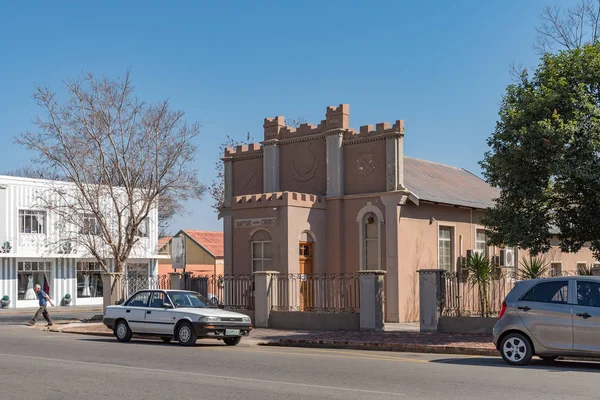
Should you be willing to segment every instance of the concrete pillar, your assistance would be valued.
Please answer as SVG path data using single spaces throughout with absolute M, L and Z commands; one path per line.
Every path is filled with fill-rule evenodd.
M 186 274 L 179 272 L 171 272 L 173 273 L 169 273 L 170 284 L 170 288 L 173 290 L 186 290 Z
M 233 266 L 233 259 L 232 261 L 233 253 L 232 249 L 233 247 L 233 219 L 230 212 L 223 212 L 223 222 L 224 244 L 224 275 L 232 275 L 233 273 L 232 264 Z
M 233 167 L 231 159 L 223 159 L 224 163 L 224 200 L 223 207 L 228 208 L 232 207 L 233 187 Z
M 344 192 L 344 168 L 343 149 L 342 145 L 343 139 L 343 132 L 333 132 L 326 135 L 326 154 L 327 176 L 327 196 L 343 196 Z
M 384 279 L 386 271 L 370 270 L 372 271 L 359 271 L 360 299 L 360 330 L 366 330 L 385 331 L 385 315 L 384 304 L 385 300 Z
M 103 289 L 103 313 L 107 306 L 120 304 L 126 300 L 124 297 L 124 273 L 102 273 Z
M 442 309 L 445 284 L 443 275 L 446 270 L 434 269 L 427 270 L 418 270 L 419 276 L 420 331 L 423 332 L 437 332 L 437 328 Z
M 279 176 L 279 149 L 278 140 L 274 139 L 263 142 L 263 175 L 264 193 L 271 193 L 280 191 Z
M 255 326 L 259 328 L 268 328 L 270 314 L 272 307 L 277 305 L 277 297 L 276 292 L 277 280 L 276 276 L 280 273 L 276 271 L 260 271 L 254 273 L 255 289 L 254 293 L 255 297 Z
M 399 135 L 397 136 L 393 136 L 386 138 L 386 191 L 393 191 L 404 190 L 403 173 L 403 135 Z

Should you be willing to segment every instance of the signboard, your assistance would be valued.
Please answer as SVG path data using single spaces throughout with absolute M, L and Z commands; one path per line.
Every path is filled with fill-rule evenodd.
M 181 269 L 185 269 L 185 263 L 186 265 L 185 256 L 185 237 L 181 236 L 171 238 L 171 250 L 172 267 L 174 270 Z
M 275 225 L 276 217 L 269 217 L 267 218 L 242 219 L 235 220 L 235 228 L 246 228 L 266 226 L 270 226 Z

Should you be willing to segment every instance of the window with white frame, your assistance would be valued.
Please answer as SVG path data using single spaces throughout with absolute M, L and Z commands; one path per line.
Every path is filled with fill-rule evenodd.
M 96 262 L 77 262 L 77 294 L 78 298 L 103 297 L 103 290 L 102 275 L 103 269 L 100 263 Z
M 46 234 L 46 223 L 47 215 L 46 211 L 32 210 L 19 210 L 19 233 L 29 233 Z
M 34 285 L 39 284 L 43 290 L 50 291 L 51 279 L 50 281 L 51 267 L 50 262 L 44 262 L 32 261 L 30 262 L 20 261 L 17 263 L 18 281 L 18 300 L 37 300 L 37 296 L 34 290 Z
M 364 251 L 362 263 L 364 270 L 376 270 L 380 269 L 379 262 L 380 255 L 379 252 L 379 222 L 377 216 L 373 213 L 367 213 L 363 218 L 363 247 Z
M 562 262 L 552 262 L 550 265 L 550 272 L 551 276 L 557 276 L 561 275 L 562 271 Z
M 438 269 L 444 269 L 450 271 L 452 268 L 452 247 L 453 242 L 452 237 L 452 227 L 439 227 L 438 246 Z
M 252 237 L 251 246 L 252 272 L 267 271 L 272 269 L 272 245 L 271 238 L 268 232 L 264 231 L 257 231 Z
M 476 232 L 475 244 L 475 248 L 474 250 L 475 252 L 480 254 L 481 255 L 487 255 L 488 251 L 487 244 L 487 238 L 485 230 L 481 229 L 477 229 Z
M 136 236 L 143 238 L 145 238 L 149 237 L 149 230 L 150 226 L 149 219 L 148 217 L 142 220 L 138 226 L 136 234 Z
M 94 214 L 89 213 L 81 214 L 81 225 L 79 231 L 80 234 L 87 235 L 101 235 L 101 228 L 98 220 Z

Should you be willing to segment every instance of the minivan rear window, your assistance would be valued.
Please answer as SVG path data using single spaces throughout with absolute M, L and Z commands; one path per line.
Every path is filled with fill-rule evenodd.
M 552 281 L 540 283 L 531 288 L 525 295 L 521 297 L 521 301 L 539 302 L 546 303 L 557 303 L 566 304 L 568 301 L 568 281 Z

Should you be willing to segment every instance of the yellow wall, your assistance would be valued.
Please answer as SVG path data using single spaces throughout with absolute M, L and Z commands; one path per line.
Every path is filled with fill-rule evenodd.
M 185 239 L 186 259 L 186 265 L 215 265 L 215 258 L 209 253 L 186 235 L 184 235 Z M 171 273 L 172 260 L 170 259 L 159 259 L 159 273 L 167 273 L 167 267 Z M 171 255 L 170 241 L 168 245 L 168 254 Z

